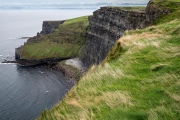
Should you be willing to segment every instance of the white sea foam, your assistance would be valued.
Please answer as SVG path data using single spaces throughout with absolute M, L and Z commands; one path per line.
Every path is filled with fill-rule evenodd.
M 83 65 L 83 63 L 78 59 L 80 58 L 76 58 L 72 59 L 66 60 L 66 64 L 69 65 L 71 65 L 78 69 L 82 71 L 87 71 L 84 69 L 86 69 Z
M 0 63 L 0 65 L 4 65 L 11 64 L 16 64 L 14 63 Z
M 2 56 L 4 55 L 0 55 L 0 57 Z

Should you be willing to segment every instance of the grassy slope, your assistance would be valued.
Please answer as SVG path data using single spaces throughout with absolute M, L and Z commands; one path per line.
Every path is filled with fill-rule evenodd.
M 78 56 L 80 48 L 85 44 L 86 38 L 86 30 L 88 26 L 88 20 L 86 15 L 85 17 L 83 17 L 72 19 L 66 21 L 61 25 L 60 25 L 59 29 L 54 30 L 54 32 L 50 34 L 46 35 L 40 37 L 39 36 L 37 40 L 34 40 L 38 42 L 29 42 L 25 43 L 21 50 L 21 58 L 25 59 L 36 60 L 47 58 L 54 58 L 71 57 Z
M 179 13 L 180 9 L 168 16 L 172 18 L 166 17 L 160 20 L 158 25 L 149 27 L 143 30 L 127 31 L 110 52 L 103 64 L 99 66 L 93 66 L 74 88 L 70 91 L 64 100 L 49 111 L 44 111 L 38 119 L 41 120 L 56 120 L 54 119 L 63 120 L 87 119 L 114 120 L 143 120 L 147 119 L 152 120 L 179 120 L 180 116 L 180 45 L 180 18 L 178 18 L 177 13 Z

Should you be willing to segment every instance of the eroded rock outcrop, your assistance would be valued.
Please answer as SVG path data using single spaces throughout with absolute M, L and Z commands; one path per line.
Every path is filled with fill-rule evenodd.
M 60 24 L 64 23 L 64 20 L 60 21 L 43 21 L 42 29 L 41 34 L 48 34 L 52 33 L 53 29 L 58 29 Z
M 146 26 L 150 25 L 150 24 L 160 17 L 164 15 L 166 15 L 170 13 L 170 12 L 171 11 L 166 8 L 162 6 L 159 6 L 155 4 L 151 1 L 150 1 L 147 6 L 145 11 L 146 13 Z

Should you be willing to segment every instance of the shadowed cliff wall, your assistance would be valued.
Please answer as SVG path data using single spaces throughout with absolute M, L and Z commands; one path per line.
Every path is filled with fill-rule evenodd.
M 102 7 L 98 10 L 94 12 L 92 16 L 89 17 L 89 24 L 87 40 L 81 57 L 82 62 L 89 66 L 93 64 L 98 64 L 104 60 L 107 54 L 112 47 L 116 42 L 123 34 L 126 30 L 130 30 L 141 29 L 149 25 L 150 24 L 159 17 L 159 16 L 168 14 L 169 12 L 168 10 L 162 7 L 159 7 L 155 5 L 150 1 L 147 6 L 145 11 L 128 11 L 117 8 L 107 7 Z M 157 11 L 155 10 L 160 9 Z
M 64 23 L 63 19 L 62 21 L 43 21 L 42 29 L 41 34 L 48 34 L 52 33 L 53 29 L 58 29 L 60 24 Z
M 144 27 L 146 18 L 145 12 L 141 11 L 142 12 L 133 11 L 129 11 L 121 10 L 117 8 L 103 7 L 101 7 L 101 8 L 93 13 L 93 14 L 94 15 L 89 17 L 89 22 L 90 24 L 88 30 L 88 34 L 87 41 L 85 45 L 84 52 L 81 58 L 84 63 L 89 66 L 89 65 L 94 64 L 99 64 L 106 56 L 108 52 L 116 42 L 122 35 L 125 31 L 125 30 L 140 29 Z

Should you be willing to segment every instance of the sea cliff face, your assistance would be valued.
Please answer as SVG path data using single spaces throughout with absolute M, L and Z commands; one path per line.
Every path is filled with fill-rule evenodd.
M 161 16 L 166 15 L 170 12 L 168 10 L 162 7 L 159 7 L 155 5 L 151 2 L 149 2 L 145 10 L 143 12 L 142 10 L 138 11 L 132 11 L 124 10 L 120 8 L 106 7 L 102 7 L 98 10 L 94 12 L 92 16 L 89 17 L 89 24 L 87 40 L 85 45 L 83 55 L 82 53 L 81 59 L 85 64 L 89 66 L 93 64 L 98 64 L 104 60 L 107 55 L 107 54 L 112 47 L 116 42 L 123 34 L 126 30 L 130 30 L 141 29 L 149 25 Z
M 134 11 L 130 11 L 122 10 L 117 8 L 105 7 L 101 7 L 101 8 L 93 13 L 93 16 L 90 16 L 89 19 L 89 24 L 87 41 L 85 45 L 85 51 L 82 56 L 82 61 L 88 65 L 97 64 L 99 64 L 106 56 L 108 52 L 116 42 L 122 35 L 125 31 L 125 30 L 140 29 L 144 27 L 145 27 L 145 19 L 146 17 L 145 12 L 141 11 L 141 12 Z

